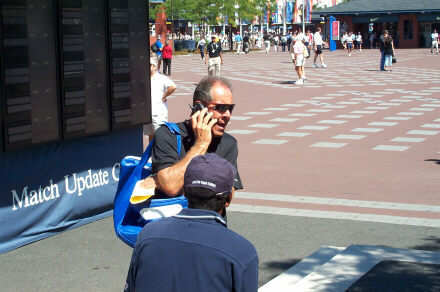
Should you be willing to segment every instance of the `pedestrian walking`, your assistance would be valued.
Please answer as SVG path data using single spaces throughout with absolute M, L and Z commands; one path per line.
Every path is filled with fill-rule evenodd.
M 222 49 L 221 45 L 216 41 L 216 36 L 212 34 L 211 41 L 207 47 L 207 54 L 205 60 L 205 66 L 207 63 L 208 67 L 208 74 L 211 76 L 220 76 L 220 71 L 223 64 L 223 60 Z
M 159 35 L 158 34 L 157 39 L 155 43 L 156 49 L 157 67 L 157 69 L 160 73 L 160 69 L 162 61 L 162 54 L 163 46 L 160 40 L 161 40 L 161 35 Z
M 284 34 L 281 38 L 282 52 L 285 52 L 286 50 L 287 38 Z
M 313 42 L 313 33 L 312 35 L 309 29 L 306 33 L 305 38 L 305 45 L 310 51 L 310 47 Z
M 263 37 L 265 48 L 266 55 L 267 54 L 269 54 L 270 46 L 270 37 L 268 33 L 265 33 Z
M 385 42 L 384 44 L 385 39 L 388 35 L 389 34 L 388 30 L 384 30 L 382 35 L 379 38 L 379 47 L 381 55 L 380 64 L 380 71 L 385 71 L 384 65 L 385 63 Z
M 167 39 L 167 41 L 165 41 L 165 45 L 163 48 L 162 54 L 163 66 L 163 74 L 171 75 L 171 67 L 172 53 L 172 49 L 170 45 L 170 43 Z
M 302 68 L 304 64 L 304 58 L 303 54 L 304 50 L 304 46 L 303 41 L 299 39 L 296 37 L 294 40 L 293 51 L 294 55 L 294 59 L 295 69 L 297 73 L 298 77 L 298 79 L 295 84 L 302 84 L 304 83 L 303 78 L 303 73 Z
M 328 66 L 324 63 L 323 58 L 323 46 L 326 45 L 327 45 L 327 43 L 323 41 L 321 34 L 321 29 L 322 28 L 318 27 L 314 35 L 314 47 L 315 53 L 313 66 L 314 68 L 318 68 L 318 66 L 316 63 L 316 61 L 319 55 L 321 66 L 322 67 L 324 68 Z
M 286 35 L 287 41 L 287 51 L 289 51 L 290 53 L 291 49 L 292 40 L 292 36 L 291 32 L 288 32 L 287 37 Z
M 356 49 L 360 52 L 362 52 L 362 37 L 361 32 L 358 32 L 357 36 L 356 37 Z
M 347 42 L 348 34 L 346 30 L 341 38 L 341 43 L 344 49 L 345 52 L 347 49 L 347 45 L 346 40 Z
M 370 49 L 374 49 L 374 33 L 371 33 L 369 37 L 370 45 Z
M 432 42 L 431 47 L 431 54 L 433 54 L 433 50 L 435 47 L 436 51 L 436 54 L 439 54 L 438 44 L 439 38 L 438 34 L 436 29 L 434 29 L 432 34 L 431 35 Z
M 241 50 L 241 47 L 243 39 L 242 38 L 239 32 L 238 31 L 235 37 L 236 47 L 236 54 L 239 54 Z
M 274 51 L 277 52 L 278 52 L 279 38 L 279 36 L 275 34 L 275 36 L 273 38 Z
M 204 59 L 204 54 L 206 42 L 204 36 L 201 36 L 201 38 L 198 42 L 197 47 L 200 51 L 200 55 L 202 60 Z
M 387 34 L 386 37 L 384 33 L 384 46 L 385 62 L 384 67 L 385 71 L 392 71 L 392 61 L 394 54 L 394 47 L 393 40 L 391 36 Z
M 348 56 L 351 56 L 351 54 L 353 47 L 353 34 L 354 33 L 350 32 L 347 37 L 346 39 L 346 43 Z

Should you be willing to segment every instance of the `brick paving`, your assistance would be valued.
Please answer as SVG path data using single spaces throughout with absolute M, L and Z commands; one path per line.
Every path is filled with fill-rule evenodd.
M 295 86 L 296 74 L 288 52 L 272 52 L 268 55 L 260 52 L 252 52 L 247 55 L 225 54 L 222 75 L 232 81 L 234 89 L 234 101 L 237 105 L 227 130 L 239 140 L 239 168 L 245 187 L 243 195 L 238 192 L 232 208 L 238 211 L 283 214 L 317 217 L 440 227 L 440 199 L 439 195 L 440 169 L 440 56 L 431 55 L 427 49 L 397 50 L 398 63 L 394 65 L 392 73 L 378 71 L 380 54 L 378 50 L 366 50 L 354 53 L 350 58 L 342 51 L 323 53 L 327 68 L 312 68 L 312 58 L 308 59 L 306 65 L 307 84 Z M 193 89 L 199 80 L 208 73 L 198 55 L 188 56 L 178 56 L 173 59 L 173 78 L 179 87 L 169 103 L 170 121 L 180 121 L 188 116 L 187 104 L 191 103 Z M 299 197 L 313 198 L 306 204 L 289 203 L 289 199 Z M 358 202 L 371 202 L 368 206 Z M 388 208 L 393 204 L 399 207 Z

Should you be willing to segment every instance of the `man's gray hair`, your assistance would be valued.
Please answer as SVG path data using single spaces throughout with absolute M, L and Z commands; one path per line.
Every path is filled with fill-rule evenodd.
M 211 102 L 212 99 L 211 92 L 213 85 L 218 84 L 223 86 L 227 88 L 232 92 L 232 86 L 231 84 L 226 78 L 213 76 L 209 76 L 204 78 L 203 78 L 199 83 L 196 88 L 193 95 L 193 105 L 195 105 L 196 101 L 199 101 L 203 103 L 207 103 Z

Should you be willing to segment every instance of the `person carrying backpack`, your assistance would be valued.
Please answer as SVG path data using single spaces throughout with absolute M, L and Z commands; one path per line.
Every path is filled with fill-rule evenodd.
M 161 35 L 158 35 L 157 38 L 156 42 L 151 46 L 152 51 L 156 53 L 157 61 L 157 71 L 160 71 L 160 67 L 162 62 L 162 54 L 163 46 L 160 40 L 161 40 Z

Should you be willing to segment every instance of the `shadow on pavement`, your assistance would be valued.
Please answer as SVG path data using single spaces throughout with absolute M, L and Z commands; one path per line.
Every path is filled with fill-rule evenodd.
M 259 276 L 259 281 L 258 286 L 260 287 L 264 285 L 284 272 L 301 261 L 303 259 L 289 259 L 291 260 L 279 261 L 270 261 L 260 265 L 259 270 L 265 270 L 264 277 L 261 273 Z
M 440 160 L 438 159 L 426 159 L 425 161 L 431 162 L 435 162 L 435 163 L 440 165 Z
M 289 259 L 291 260 L 281 261 L 273 261 L 265 263 L 265 267 L 264 268 L 272 269 L 276 269 L 280 271 L 280 273 L 283 272 L 291 267 L 296 264 L 298 263 L 303 259 Z
M 426 243 L 422 245 L 417 245 L 412 247 L 412 249 L 429 251 L 436 252 L 440 252 L 440 237 L 430 236 L 427 237 L 423 239 Z
M 276 81 L 272 83 L 279 84 L 294 84 L 297 82 L 295 81 Z
M 440 274 L 438 271 L 440 265 L 430 264 L 411 263 L 399 261 L 381 261 L 366 274 L 357 281 L 345 291 L 351 292 L 368 291 L 434 291 L 439 291 L 440 287 Z

